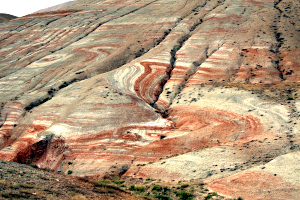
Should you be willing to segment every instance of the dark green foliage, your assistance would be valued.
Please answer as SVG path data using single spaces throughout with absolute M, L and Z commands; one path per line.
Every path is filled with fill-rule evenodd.
M 116 183 L 114 184 L 120 185 L 124 183 L 126 181 L 120 180 L 116 180 L 112 182 Z
M 129 190 L 131 191 L 135 191 L 141 193 L 141 192 L 145 192 L 145 188 L 142 186 L 140 186 L 130 185 Z
M 41 99 L 34 101 L 36 102 L 31 102 L 27 107 L 26 105 L 25 110 L 28 111 L 34 108 L 35 107 L 36 107 L 42 104 L 51 99 L 51 97 L 46 97 L 46 98 L 42 100 Z
M 71 81 L 67 82 L 63 82 L 63 84 L 59 86 L 59 90 L 60 89 L 64 88 L 73 83 L 78 80 L 76 79 L 72 79 Z
M 68 173 L 69 175 L 72 174 L 72 170 L 68 170 Z
M 166 195 L 167 191 L 169 191 L 168 187 L 163 187 L 163 189 L 162 194 L 165 195 Z
M 135 191 L 135 186 L 134 185 L 130 185 L 129 190 L 131 191 Z
M 204 200 L 208 200 L 212 198 L 214 196 L 212 194 L 208 194 L 204 199 Z
M 239 196 L 237 200 L 242 200 L 244 199 L 240 197 Z
M 162 195 L 166 195 L 167 191 L 169 191 L 168 187 L 164 186 L 166 187 L 163 187 L 159 185 L 154 184 L 152 190 L 153 191 L 162 192 Z
M 112 179 L 112 182 L 118 185 L 120 185 L 124 183 L 125 181 L 124 180 L 120 180 L 120 177 L 116 176 Z
M 142 186 L 136 186 L 135 189 L 135 191 L 140 192 L 145 192 L 145 188 Z
M 37 169 L 39 167 L 35 164 L 31 164 L 31 168 L 32 167 Z
M 105 185 L 111 182 L 108 180 L 99 180 L 97 184 L 95 185 Z
M 189 185 L 187 184 L 183 184 L 185 185 L 181 185 L 181 189 L 183 189 L 189 187 Z
M 68 86 L 69 84 L 66 82 L 63 83 L 63 84 L 59 86 L 59 89 L 61 89 Z
M 154 197 L 155 198 L 162 200 L 173 200 L 171 198 L 165 195 L 159 194 L 155 194 Z
M 161 191 L 162 190 L 162 186 L 154 184 L 152 190 L 153 191 Z
M 197 184 L 200 186 L 204 186 L 206 184 L 202 183 Z
M 179 192 L 175 192 L 176 196 L 177 196 L 181 199 L 179 200 L 192 200 L 193 196 L 192 194 L 185 191 L 181 191 Z
M 214 196 L 217 196 L 217 193 L 215 192 L 211 194 L 209 194 L 203 199 L 206 200 L 210 199 Z

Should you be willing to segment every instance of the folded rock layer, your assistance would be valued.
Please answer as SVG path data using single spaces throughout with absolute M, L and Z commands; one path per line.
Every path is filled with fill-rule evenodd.
M 188 179 L 204 179 L 212 190 L 228 196 L 242 196 L 246 187 L 249 195 L 244 198 L 255 199 L 275 199 L 274 195 L 267 195 L 273 188 L 280 192 L 280 199 L 295 199 L 299 193 L 299 183 L 285 173 L 279 173 L 285 165 L 291 166 L 295 177 L 300 176 L 297 163 L 299 148 L 299 122 L 300 103 L 297 98 L 299 94 L 300 40 L 299 2 L 295 0 L 190 0 L 100 0 L 79 0 L 60 10 L 32 14 L 0 24 L 0 149 L 0 159 L 29 164 L 36 163 L 39 167 L 64 171 L 72 170 L 75 176 L 88 176 L 95 179 L 118 176 L 139 178 L 158 177 L 165 181 Z M 259 184 L 266 185 L 265 190 L 255 186 Z M 280 162 L 285 158 L 290 162 Z M 274 181 L 282 184 L 274 185 Z

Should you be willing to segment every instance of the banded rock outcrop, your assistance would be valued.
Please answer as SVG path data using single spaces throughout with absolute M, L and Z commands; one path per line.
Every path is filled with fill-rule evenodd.
M 0 64 L 1 126 L 0 159 L 29 164 L 35 162 L 39 167 L 65 171 L 72 170 L 75 176 L 88 176 L 92 178 L 107 178 L 117 175 L 136 178 L 159 177 L 166 181 L 186 179 L 205 179 L 212 190 L 230 196 L 241 194 L 238 184 L 242 182 L 249 191 L 249 200 L 255 196 L 273 199 L 265 194 L 274 189 L 292 188 L 293 192 L 282 192 L 282 198 L 292 199 L 299 194 L 299 183 L 290 179 L 283 173 L 274 173 L 288 163 L 275 161 L 296 155 L 299 150 L 299 69 L 300 58 L 299 43 L 300 39 L 299 2 L 291 0 L 276 1 L 228 0 L 194 0 L 190 1 L 176 0 L 92 0 L 79 0 L 61 10 L 28 15 L 0 25 Z M 252 176 L 266 176 L 265 180 L 259 178 L 255 184 L 268 184 L 276 179 L 285 181 L 282 187 L 270 185 L 269 189 L 260 191 L 255 187 L 247 187 Z M 294 166 L 293 175 L 298 176 L 297 163 L 290 159 L 288 165 Z M 238 180 L 233 188 L 227 181 Z M 258 170 L 259 165 L 271 170 Z M 274 179 L 269 173 L 277 174 Z

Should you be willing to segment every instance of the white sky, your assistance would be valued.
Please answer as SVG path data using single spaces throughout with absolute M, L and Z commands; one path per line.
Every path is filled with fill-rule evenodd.
M 1 2 L 0 9 L 0 13 L 4 13 L 14 15 L 18 17 L 24 16 L 25 15 L 30 14 L 41 9 L 43 9 L 49 7 L 54 6 L 58 4 L 70 1 L 72 0 L 6 0 L 5 2 Z M 2 1 L 4 0 L 0 0 Z

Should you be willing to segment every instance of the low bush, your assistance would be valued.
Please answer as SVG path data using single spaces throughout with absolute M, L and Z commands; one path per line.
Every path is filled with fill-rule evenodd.
M 144 192 L 145 192 L 145 188 L 142 186 L 140 186 L 130 185 L 129 190 L 132 191 L 141 192 L 139 193 Z
M 98 185 L 105 185 L 111 182 L 108 180 L 99 180 L 97 184 Z
M 177 196 L 181 199 L 179 200 L 192 200 L 193 196 L 192 194 L 185 191 L 181 191 L 179 192 L 175 192 L 176 196 Z
M 189 187 L 189 185 L 187 184 L 183 184 L 185 185 L 181 185 L 181 189 L 183 189 Z
M 39 167 L 35 164 L 31 164 L 31 167 L 36 168 L 37 168 Z
M 154 197 L 155 198 L 162 200 L 173 200 L 171 198 L 165 195 L 157 194 L 155 194 Z
M 116 176 L 112 179 L 112 182 L 118 185 L 120 185 L 124 183 L 125 181 L 124 180 L 120 180 L 120 177 Z
M 162 190 L 162 186 L 154 184 L 152 190 L 153 191 L 161 191 Z

